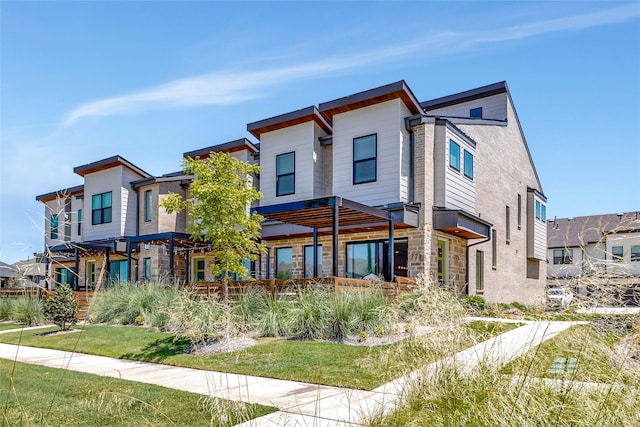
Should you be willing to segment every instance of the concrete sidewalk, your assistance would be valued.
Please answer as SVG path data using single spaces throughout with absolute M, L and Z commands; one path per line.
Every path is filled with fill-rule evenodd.
M 0 358 L 55 368 L 59 368 L 157 385 L 209 396 L 277 407 L 280 411 L 241 424 L 242 427 L 255 426 L 357 426 L 365 424 L 372 416 L 390 412 L 402 404 L 403 394 L 414 381 L 425 375 L 435 374 L 442 363 L 456 363 L 464 372 L 468 372 L 480 363 L 501 365 L 519 356 L 535 346 L 572 326 L 576 322 L 530 322 L 525 325 L 463 351 L 443 361 L 436 362 L 422 369 L 383 385 L 371 391 L 356 390 L 251 376 L 223 373 L 149 363 L 123 360 L 100 356 L 4 344 L 0 344 Z

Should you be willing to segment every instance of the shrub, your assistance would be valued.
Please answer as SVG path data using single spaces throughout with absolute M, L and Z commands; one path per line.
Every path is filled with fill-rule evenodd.
M 468 295 L 463 298 L 462 301 L 463 306 L 471 312 L 477 314 L 484 310 L 486 307 L 486 300 L 482 297 L 478 295 Z
M 352 309 L 353 303 L 352 305 L 353 294 L 346 292 L 340 292 L 338 293 L 333 293 L 333 296 L 330 300 L 328 315 L 328 317 L 330 328 L 330 334 L 329 338 L 340 341 L 346 337 L 351 331 L 355 329 L 358 320 Z
M 291 302 L 287 315 L 288 321 L 292 328 L 292 334 L 299 338 L 306 339 L 321 339 L 329 337 L 329 306 L 331 297 L 331 293 L 323 289 L 311 288 L 306 288 L 297 299 Z
M 460 301 L 450 292 L 422 277 L 417 280 L 416 285 L 411 292 L 401 295 L 399 302 L 399 316 L 401 320 L 410 322 L 415 325 L 438 326 L 445 326 L 461 322 L 466 313 Z
M 0 298 L 0 320 L 7 320 L 11 319 L 11 317 L 13 309 L 13 303 L 14 299 L 12 298 Z
M 142 316 L 152 325 L 163 329 L 168 321 L 167 312 L 171 310 L 172 301 L 176 298 L 178 290 L 170 286 L 151 284 L 138 285 L 134 284 L 129 284 L 122 286 L 117 286 L 98 293 L 95 301 L 91 309 L 92 314 L 98 323 L 136 324 L 136 318 Z
M 44 323 L 43 308 L 42 301 L 36 295 L 28 295 L 28 296 L 16 298 L 12 305 L 11 319 L 21 322 L 28 326 L 36 326 Z
M 273 299 L 269 299 L 265 310 L 256 322 L 256 327 L 259 333 L 263 336 L 269 336 L 273 337 L 282 336 L 289 336 L 294 328 L 291 323 L 291 317 L 289 314 L 292 302 L 284 297 L 277 297 Z
M 64 331 L 69 329 L 69 327 L 77 322 L 76 315 L 79 309 L 79 305 L 75 296 L 68 284 L 64 284 L 57 287 L 54 295 L 46 299 L 44 303 L 43 312 L 44 317 L 60 327 L 60 330 Z
M 524 312 L 527 311 L 527 307 L 523 304 L 516 301 L 515 301 L 510 304 L 513 307 L 518 309 L 519 310 Z
M 248 286 L 244 288 L 241 294 L 237 297 L 231 300 L 233 321 L 239 329 L 246 331 L 252 329 L 267 309 L 270 297 L 265 289 L 261 287 Z

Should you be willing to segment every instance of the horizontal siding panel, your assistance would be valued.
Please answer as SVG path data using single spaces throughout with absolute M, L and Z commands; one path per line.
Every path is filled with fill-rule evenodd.
M 426 114 L 459 117 L 469 117 L 470 110 L 475 108 L 482 107 L 483 117 L 489 119 L 505 120 L 507 117 L 507 104 L 506 93 L 494 95 L 488 97 L 466 102 L 446 107 L 428 111 Z

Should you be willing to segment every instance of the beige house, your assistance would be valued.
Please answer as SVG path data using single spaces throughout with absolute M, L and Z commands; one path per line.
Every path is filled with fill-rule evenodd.
M 548 221 L 547 279 L 549 287 L 568 287 L 574 290 L 579 296 L 615 300 L 610 302 L 640 303 L 640 212 L 626 212 L 628 213 L 607 214 L 568 218 L 561 218 Z
M 261 235 L 269 251 L 249 267 L 254 278 L 351 277 L 382 277 L 388 280 L 423 275 L 465 294 L 480 294 L 490 301 L 540 302 L 544 297 L 546 246 L 546 201 L 505 81 L 421 103 L 403 80 L 398 82 L 248 124 L 246 129 L 260 144 L 244 139 L 184 153 L 188 157 L 205 156 L 211 151 L 225 151 L 244 161 L 260 163 L 262 173 L 253 180 L 264 196 L 254 208 L 266 218 Z M 59 283 L 71 274 L 77 277 L 76 286 L 92 286 L 101 275 L 113 281 L 150 280 L 165 277 L 184 282 L 212 279 L 208 266 L 213 261 L 204 242 L 193 242 L 185 232 L 186 216 L 169 214 L 158 208 L 158 201 L 170 191 L 187 194 L 190 178 L 178 172 L 155 178 L 121 157 L 117 156 L 74 169 L 85 180 L 82 186 L 37 196 L 46 205 L 48 234 L 45 242 Z

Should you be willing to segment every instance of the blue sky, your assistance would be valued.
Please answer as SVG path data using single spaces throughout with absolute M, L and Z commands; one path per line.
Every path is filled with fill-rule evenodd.
M 34 196 L 83 183 L 72 167 L 118 154 L 154 175 L 178 170 L 184 152 L 247 136 L 248 123 L 403 79 L 422 101 L 501 81 L 507 81 L 549 204 L 549 218 L 640 210 L 640 3 L 616 2 L 76 2 L 0 2 L 0 138 L 0 261 L 15 262 L 43 249 L 43 209 Z

